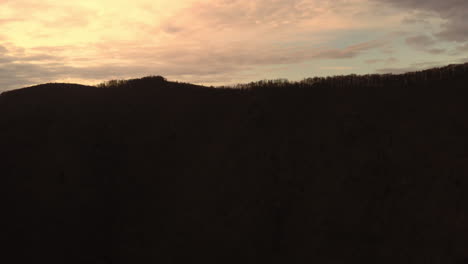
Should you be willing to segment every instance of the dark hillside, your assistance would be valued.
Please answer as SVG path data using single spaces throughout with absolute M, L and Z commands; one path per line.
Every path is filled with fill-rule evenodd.
M 331 78 L 313 78 L 291 83 L 282 80 L 257 82 L 230 88 L 211 88 L 167 81 L 159 76 L 126 81 L 112 81 L 97 87 L 64 84 L 47 84 L 3 93 L 0 97 L 0 153 L 1 193 L 6 195 L 2 216 L 5 222 L 0 239 L 8 245 L 6 257 L 14 257 L 10 263 L 288 263 L 468 263 L 468 63 L 401 75 L 338 76 Z

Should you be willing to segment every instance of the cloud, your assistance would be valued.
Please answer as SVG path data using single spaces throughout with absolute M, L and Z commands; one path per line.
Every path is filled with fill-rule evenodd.
M 8 52 L 8 49 L 5 47 L 1 45 L 0 46 L 0 54 L 4 54 Z
M 270 65 L 284 65 L 301 63 L 308 60 L 343 59 L 355 57 L 365 52 L 386 44 L 384 40 L 374 40 L 376 41 L 363 42 L 340 49 L 331 49 L 320 47 L 308 47 L 301 49 L 291 49 L 287 47 L 274 47 L 265 43 L 260 43 L 256 46 L 241 45 L 209 46 L 203 47 L 182 45 L 178 47 L 148 47 L 136 45 L 125 50 L 117 60 L 122 60 L 119 64 L 108 62 L 98 57 L 91 61 L 93 66 L 88 65 L 79 67 L 77 61 L 68 62 L 66 57 L 48 55 L 52 49 L 57 52 L 66 50 L 66 47 L 53 47 L 49 50 L 45 47 L 34 49 L 35 55 L 25 55 L 16 57 L 11 55 L 0 57 L 6 61 L 0 65 L 0 71 L 4 79 L 0 84 L 0 90 L 18 88 L 22 85 L 39 83 L 65 79 L 78 79 L 87 81 L 141 77 L 145 75 L 159 74 L 171 78 L 190 81 L 202 80 L 206 83 L 217 83 L 248 77 L 248 72 L 260 67 L 266 67 Z M 132 63 L 136 60 L 140 63 Z M 130 62 L 125 60 L 131 58 Z
M 141 77 L 147 75 L 159 74 L 169 77 L 173 77 L 179 80 L 211 80 L 213 83 L 241 76 L 244 69 L 250 69 L 248 65 L 225 64 L 218 62 L 211 57 L 204 61 L 204 57 L 198 57 L 199 53 L 191 54 L 187 52 L 181 61 L 178 53 L 170 49 L 157 49 L 157 47 L 141 47 L 135 46 L 134 49 L 140 53 L 130 53 L 132 60 L 136 60 L 141 63 L 128 62 L 114 63 L 101 57 L 90 58 L 83 66 L 79 66 L 78 60 L 73 58 L 70 62 L 70 58 L 50 55 L 51 51 L 58 53 L 65 52 L 71 47 L 41 47 L 19 54 L 0 54 L 0 91 L 13 89 L 28 85 L 65 80 L 74 80 L 86 83 L 95 83 L 106 80 Z M 159 50 L 158 54 L 154 54 L 154 50 Z M 4 47 L 1 51 L 8 51 Z M 228 74 L 232 78 L 227 78 Z
M 433 49 L 428 49 L 427 52 L 435 55 L 437 54 L 441 54 L 446 52 L 446 50 L 445 49 L 437 48 L 431 48 Z
M 187 8 L 180 11 L 177 16 L 182 18 L 182 20 L 195 17 L 199 18 L 202 24 L 208 24 L 218 28 L 222 28 L 237 27 L 245 25 L 258 25 L 277 26 L 283 24 L 287 24 L 309 19 L 314 16 L 318 16 L 320 8 L 328 1 L 315 1 L 293 0 L 288 1 L 262 0 L 250 1 L 252 0 L 222 0 L 220 1 L 210 1 L 196 2 Z
M 13 1 L 1 1 L 3 14 L 0 20 L 0 25 L 7 26 L 5 25 L 12 24 L 16 27 L 22 24 L 27 24 L 31 25 L 33 21 L 35 25 L 53 27 L 59 26 L 62 27 L 78 27 L 86 25 L 91 17 L 91 10 L 79 5 L 74 4 L 70 5 L 65 2 L 47 0 L 41 1 L 19 0 Z
M 392 39 L 366 34 L 366 39 L 345 40 L 346 45 L 334 46 L 331 42 L 340 41 L 341 35 L 352 30 L 368 29 L 376 25 L 380 27 L 387 22 L 384 18 L 370 25 L 363 20 L 364 15 L 356 15 L 366 0 L 293 0 L 289 1 L 267 0 L 232 0 L 176 1 L 182 4 L 172 8 L 166 6 L 167 1 L 137 0 L 131 5 L 119 0 L 114 4 L 107 0 L 97 3 L 85 1 L 73 4 L 52 0 L 45 0 L 35 4 L 27 0 L 19 0 L 9 5 L 15 10 L 24 10 L 31 3 L 38 13 L 50 10 L 51 16 L 40 17 L 33 15 L 34 22 L 22 22 L 15 26 L 17 32 L 11 35 L 13 40 L 8 53 L 0 58 L 4 60 L 3 72 L 10 72 L 8 84 L 0 84 L 3 89 L 22 85 L 27 82 L 44 82 L 66 79 L 77 79 L 86 83 L 117 78 L 139 77 L 151 74 L 159 74 L 171 78 L 191 81 L 202 80 L 207 84 L 231 80 L 243 81 L 247 78 L 256 78 L 250 73 L 273 66 L 286 65 L 295 65 L 309 61 L 336 60 L 352 59 L 375 49 L 389 48 Z M 70 12 L 69 21 L 63 20 L 71 7 L 77 7 L 75 12 Z M 19 77 L 12 73 L 12 69 L 16 70 Z M 33 30 L 34 37 L 26 33 Z M 31 77 L 26 76 L 29 69 Z M 42 81 L 38 77 L 43 74 Z
M 327 66 L 323 67 L 320 67 L 320 69 L 329 70 L 349 70 L 354 69 L 354 67 L 348 66 Z
M 365 60 L 366 65 L 367 64 L 371 64 L 384 63 L 386 65 L 397 63 L 399 60 L 397 58 L 391 57 L 390 58 L 384 59 L 373 59 Z
M 383 61 L 383 59 L 372 59 L 364 61 L 368 64 L 373 64 L 378 63 Z
M 456 63 L 463 63 L 467 61 L 468 61 L 468 59 L 456 59 L 458 60 L 450 61 L 429 61 L 425 62 L 413 63 L 406 67 L 400 67 L 384 68 L 380 68 L 376 70 L 376 73 L 384 74 L 387 73 L 399 74 L 403 73 L 419 71 L 431 68 L 438 67 L 447 66 L 445 65 Z
M 406 39 L 406 43 L 414 47 L 419 48 L 426 48 L 434 45 L 436 42 L 433 38 L 427 35 L 419 35 L 407 38 Z
M 460 45 L 457 47 L 456 48 L 456 53 L 454 54 L 460 54 L 467 53 L 468 51 L 468 43 L 462 45 Z
M 406 38 L 406 43 L 410 46 L 416 49 L 416 50 L 425 51 L 432 54 L 440 54 L 445 52 L 447 50 L 440 48 L 433 47 L 439 43 L 433 37 L 426 34 L 420 34 L 418 35 Z
M 410 46 L 436 56 L 447 56 L 449 48 L 439 44 L 443 40 L 447 40 L 448 25 L 456 19 L 446 14 L 451 7 L 434 1 L 356 0 L 182 0 L 175 1 L 157 0 L 102 0 L 98 1 L 20 0 L 0 0 L 0 26 L 2 30 L 0 38 L 0 70 L 6 79 L 0 81 L 0 89 L 16 88 L 23 85 L 63 80 L 74 80 L 88 84 L 111 79 L 132 78 L 152 74 L 159 74 L 172 79 L 209 84 L 216 84 L 226 81 L 240 82 L 254 80 L 259 76 L 276 73 L 292 76 L 317 74 L 314 69 L 324 69 L 320 74 L 326 74 L 336 69 L 320 67 L 326 65 L 346 65 L 355 69 L 367 70 L 375 66 L 386 67 L 398 65 L 397 57 L 403 60 L 402 51 Z M 410 15 L 414 15 L 413 19 L 430 21 L 437 15 L 445 20 L 440 33 L 433 30 L 420 32 L 421 26 L 401 22 Z M 464 42 L 459 42 L 456 50 L 460 53 L 464 51 Z M 316 66 L 297 70 L 305 63 Z
M 49 72 L 38 66 L 32 64 L 22 63 L 4 63 L 4 62 L 0 64 L 0 91 L 2 91 L 16 88 L 20 88 L 23 86 L 35 83 L 40 83 L 43 79 Z
M 437 15 L 445 21 L 442 25 L 441 30 L 434 35 L 443 40 L 450 41 L 463 42 L 468 41 L 468 23 L 466 23 L 466 15 L 468 12 L 468 1 L 464 0 L 387 0 L 371 0 L 373 1 L 391 5 L 400 8 L 408 10 L 419 10 L 432 13 L 432 14 Z
M 384 47 L 390 44 L 389 40 L 385 39 L 378 39 L 370 41 L 366 42 L 363 42 L 349 46 L 343 49 L 331 49 L 319 51 L 313 58 L 330 59 L 337 59 L 352 58 L 357 56 L 367 51 L 378 48 Z

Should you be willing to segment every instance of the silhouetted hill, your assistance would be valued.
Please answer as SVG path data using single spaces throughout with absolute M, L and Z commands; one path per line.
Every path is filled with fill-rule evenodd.
M 14 257 L 12 263 L 348 263 L 468 263 L 468 63 L 401 75 L 338 76 L 330 78 L 310 78 L 300 82 L 264 81 L 231 87 L 212 88 L 168 81 L 159 76 L 125 81 L 111 81 L 95 87 L 70 84 L 46 84 L 3 93 L 0 97 L 0 153 L 1 193 L 5 195 L 2 217 L 4 221 L 1 239 L 7 246 L 5 257 Z

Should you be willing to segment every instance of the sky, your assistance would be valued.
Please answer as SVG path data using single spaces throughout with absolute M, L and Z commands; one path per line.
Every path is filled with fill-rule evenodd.
M 161 75 L 170 80 L 217 86 L 269 79 L 286 78 L 293 81 L 309 77 L 351 74 L 399 73 L 456 63 L 468 62 L 468 24 L 465 19 L 468 12 L 468 0 L 176 0 L 86 0 L 74 1 L 52 0 L 0 0 L 0 92 L 36 84 L 52 82 L 68 82 L 94 85 L 107 80 L 137 78 L 152 75 Z

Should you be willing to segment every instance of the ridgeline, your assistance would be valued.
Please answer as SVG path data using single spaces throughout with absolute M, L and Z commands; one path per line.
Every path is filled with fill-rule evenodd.
M 1 239 L 7 245 L 4 263 L 106 263 L 264 263 L 468 263 L 468 63 L 399 75 L 354 75 L 306 79 L 297 83 L 284 80 L 264 81 L 230 87 L 212 88 L 168 81 L 160 76 L 124 81 L 111 81 L 95 87 L 70 84 L 46 84 L 5 92 L 0 95 L 0 192 L 5 195 Z

